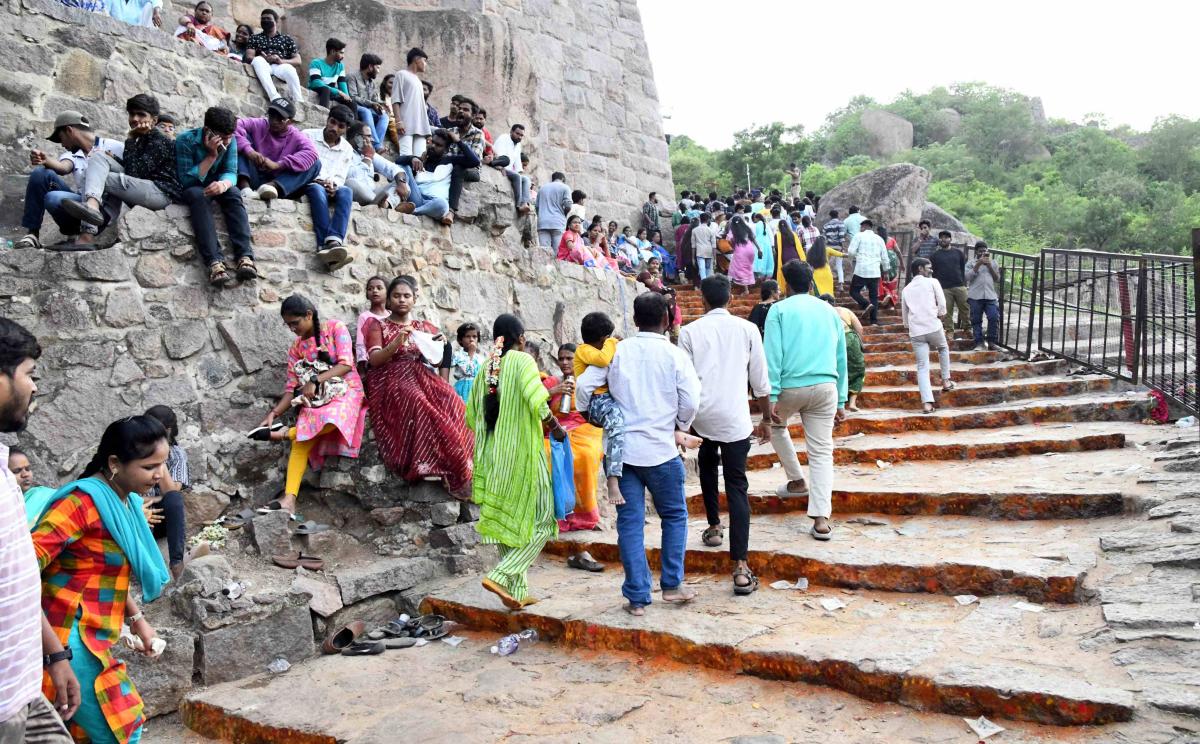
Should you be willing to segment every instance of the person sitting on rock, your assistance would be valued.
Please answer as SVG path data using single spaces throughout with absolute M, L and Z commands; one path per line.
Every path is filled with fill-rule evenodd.
M 195 6 L 192 14 L 182 16 L 179 20 L 179 24 L 175 31 L 174 36 L 186 41 L 192 41 L 217 54 L 224 55 L 228 54 L 228 33 L 218 25 L 212 22 L 213 10 L 212 6 L 208 0 L 201 0 Z
M 491 165 L 502 169 L 512 185 L 515 203 L 520 214 L 526 214 L 531 211 L 530 178 L 523 174 L 522 145 L 525 134 L 524 124 L 513 124 L 509 133 L 498 138 L 493 145 L 495 157 Z
M 326 42 L 326 53 L 324 58 L 315 58 L 311 61 L 308 71 L 308 88 L 316 92 L 319 104 L 328 108 L 333 101 L 352 107 L 354 102 L 349 93 L 344 60 L 346 43 L 336 38 L 330 37 Z
M 272 78 L 277 78 L 286 82 L 291 100 L 299 102 L 303 95 L 297 68 L 302 64 L 297 43 L 293 38 L 278 31 L 278 12 L 265 8 L 260 15 L 261 33 L 251 36 L 248 42 L 248 49 L 242 60 L 250 64 L 268 99 L 272 101 L 280 97 Z
M 51 159 L 43 150 L 35 149 L 30 151 L 30 163 L 35 167 L 27 181 L 22 225 L 29 233 L 15 242 L 15 249 L 42 248 L 39 236 L 44 216 L 48 212 L 64 236 L 79 236 L 76 242 L 59 247 L 89 246 L 98 231 L 97 227 L 69 215 L 61 206 L 66 201 L 80 201 L 90 154 L 94 151 L 106 152 L 117 157 L 123 155 L 124 143 L 94 134 L 87 117 L 77 111 L 67 110 L 56 116 L 53 130 L 47 139 L 53 143 L 62 145 L 65 151 L 57 160 Z M 73 186 L 63 179 L 72 175 Z
M 176 128 L 176 119 L 173 115 L 166 113 L 161 113 L 157 119 L 156 127 L 170 138 L 174 139 Z
M 148 28 L 162 27 L 162 0 L 108 0 L 108 11 L 111 17 L 130 25 Z
M 347 106 L 335 104 L 328 117 L 324 128 L 303 130 L 316 149 L 320 165 L 320 172 L 313 182 L 306 186 L 304 193 L 309 202 L 317 244 L 317 256 L 326 266 L 329 271 L 334 271 L 354 261 L 345 246 L 353 198 L 351 190 L 345 183 L 350 167 L 358 157 L 344 136 L 347 130 L 357 119 Z M 333 210 L 332 222 L 329 210 L 332 204 Z
M 236 187 L 238 172 L 238 150 L 234 137 L 238 120 L 230 110 L 214 106 L 206 111 L 203 126 L 182 132 L 176 140 L 176 155 L 181 193 L 180 201 L 189 207 L 192 228 L 202 260 L 209 270 L 209 282 L 214 286 L 228 286 L 233 280 L 223 259 L 209 200 L 218 204 L 224 217 L 236 263 L 237 280 L 252 281 L 258 277 L 252 254 L 250 226 L 241 193 Z
M 407 178 L 403 168 L 378 154 L 373 144 L 373 134 L 369 125 L 360 121 L 354 123 L 344 135 L 359 159 L 350 166 L 345 185 L 351 189 L 353 200 L 364 206 L 373 204 L 382 207 L 390 203 L 394 207 L 407 200 L 409 192 Z M 375 179 L 378 174 L 384 179 L 381 183 Z
M 458 101 L 452 106 L 449 130 L 457 133 L 458 141 L 447 151 L 451 155 L 461 154 L 469 148 L 481 164 L 485 143 L 482 133 L 472 122 L 474 111 L 477 107 L 473 100 L 465 96 L 458 96 Z M 481 181 L 480 165 L 474 166 L 457 166 L 452 170 L 448 200 L 452 211 L 457 211 L 464 183 Z
M 292 125 L 296 111 L 291 101 L 278 97 L 269 103 L 266 118 L 240 118 L 236 128 L 238 184 L 244 198 L 253 197 L 257 188 L 257 198 L 267 201 L 277 198 L 287 198 L 300 193 L 320 173 L 320 164 L 313 143 Z
M 376 151 L 382 147 L 387 136 L 390 120 L 388 108 L 382 101 L 379 85 L 375 82 L 383 59 L 373 53 L 364 53 L 360 59 L 359 72 L 347 78 L 347 89 L 359 119 L 370 126 L 373 146 Z
M 160 111 L 158 102 L 153 96 L 143 93 L 129 98 L 126 105 L 130 132 L 123 149 L 123 163 L 119 164 L 105 152 L 93 147 L 84 180 L 83 201 L 64 201 L 62 207 L 70 216 L 98 227 L 117 216 L 122 204 L 161 210 L 181 195 L 177 172 L 174 141 L 155 126 Z
M 449 148 L 459 142 L 456 130 L 437 129 L 430 138 L 424 159 L 412 158 L 412 166 L 404 165 L 409 185 L 409 202 L 403 203 L 396 208 L 403 212 L 430 216 L 448 226 L 454 222 L 454 212 L 449 202 L 451 181 L 454 168 L 469 168 L 478 166 L 480 162 L 471 148 L 463 148 L 458 154 L 449 154 Z
M 248 24 L 240 24 L 236 27 L 232 38 L 229 44 L 228 55 L 231 60 L 240 61 L 244 61 L 250 49 L 249 44 L 250 39 L 253 35 L 253 30 Z

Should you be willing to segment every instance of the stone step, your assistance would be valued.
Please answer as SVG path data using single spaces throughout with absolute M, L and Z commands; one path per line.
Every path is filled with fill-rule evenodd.
M 938 406 L 950 408 L 992 406 L 1000 403 L 1033 398 L 1065 398 L 1070 396 L 1114 391 L 1117 385 L 1115 378 L 1089 375 L 1072 377 L 1056 376 L 1043 376 L 1025 379 L 956 383 L 956 388 L 944 393 L 938 383 L 934 383 L 934 397 Z M 862 408 L 895 408 L 919 410 L 922 404 L 919 391 L 915 384 L 904 387 L 864 387 L 857 403 Z M 935 381 L 938 373 L 933 373 Z
M 1103 653 L 1091 653 L 1038 637 L 1040 622 L 1051 617 L 1066 636 L 1079 636 L 1102 624 L 1097 607 L 1060 608 L 1045 613 L 1023 612 L 1012 598 L 986 598 L 964 607 L 949 597 L 818 591 L 776 591 L 765 585 L 751 597 L 733 597 L 727 577 L 688 579 L 700 596 L 688 606 L 651 604 L 642 618 L 631 617 L 621 609 L 620 570 L 588 575 L 548 561 L 530 571 L 530 586 L 541 601 L 516 614 L 508 611 L 473 578 L 426 597 L 422 608 L 495 635 L 534 627 L 542 638 L 562 646 L 592 650 L 622 650 L 745 675 L 833 687 L 865 699 L 963 716 L 1034 721 L 1055 725 L 1102 724 L 1130 719 L 1135 702 L 1124 677 Z M 820 604 L 821 599 L 847 602 L 847 607 L 826 612 Z
M 819 543 L 808 534 L 812 521 L 804 514 L 786 513 L 756 516 L 751 523 L 748 560 L 753 571 L 766 582 L 803 577 L 816 585 L 910 593 L 990 596 L 1006 594 L 1019 595 L 1038 602 L 1073 603 L 1082 600 L 1082 583 L 1088 571 L 1095 566 L 1096 547 L 1094 522 L 1052 520 L 1007 522 L 946 515 L 876 516 L 854 520 L 834 519 L 834 540 Z M 621 563 L 616 532 L 578 531 L 565 533 L 547 545 L 546 554 L 567 556 L 585 547 L 597 560 L 617 564 Z M 708 525 L 703 517 L 689 519 L 685 566 L 688 573 L 727 575 L 730 569 L 727 547 L 711 548 L 701 544 L 701 533 Z M 657 567 L 661 532 L 657 519 L 650 518 L 645 529 L 647 557 Z
M 867 354 L 874 354 L 890 352 L 907 352 L 912 355 L 911 343 L 905 338 L 901 340 L 877 342 L 868 341 Z M 968 351 L 974 348 L 973 340 L 966 338 L 949 340 L 950 351 Z M 868 367 L 872 363 L 868 361 Z
M 1070 370 L 1067 360 L 1046 360 L 1035 362 L 1015 360 L 989 364 L 975 364 L 951 363 L 952 378 L 957 382 L 973 382 L 1024 379 L 1047 375 L 1061 375 Z M 916 384 L 916 369 L 915 364 L 893 366 L 889 365 L 881 368 L 869 368 L 866 373 L 865 384 L 874 387 L 892 387 Z
M 915 364 L 915 357 L 910 345 L 905 344 L 903 349 L 886 351 L 870 345 L 864 356 L 865 362 L 868 370 L 882 366 Z M 1009 356 L 1008 352 L 1000 351 L 963 351 L 951 347 L 951 364 L 957 363 L 980 364 L 1000 362 L 1004 360 Z M 933 364 L 938 364 L 935 357 Z
M 958 431 L 950 439 L 940 432 L 915 432 L 902 435 L 871 434 L 835 442 L 834 461 L 839 464 L 886 462 L 891 463 L 921 460 L 972 460 L 1011 457 L 1025 455 L 1119 449 L 1125 445 L 1125 435 L 1119 427 L 1136 425 L 1117 422 L 1081 423 L 1065 429 L 1028 425 L 1008 427 L 999 432 L 989 429 L 970 429 Z M 753 444 L 746 467 L 751 470 L 762 470 L 774 467 L 778 460 L 771 444 Z M 807 456 L 801 439 L 796 444 L 800 464 L 807 464 Z M 694 453 L 689 453 L 688 459 L 694 458 Z

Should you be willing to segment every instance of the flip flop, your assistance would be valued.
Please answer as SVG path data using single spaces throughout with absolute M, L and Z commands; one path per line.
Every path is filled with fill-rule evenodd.
M 307 570 L 314 571 L 324 570 L 325 564 L 324 560 L 318 557 L 305 555 L 302 553 L 298 554 L 299 566 Z
M 367 638 L 371 640 L 384 640 L 394 638 L 398 638 L 409 637 L 409 631 L 408 624 L 396 619 L 367 633 Z
M 404 649 L 414 647 L 417 643 L 417 639 L 410 637 L 398 637 L 394 638 L 389 638 L 381 641 L 384 647 L 389 650 Z
M 572 555 L 567 559 L 566 563 L 569 567 L 590 572 L 601 572 L 605 569 L 604 565 L 592 559 L 583 557 L 582 555 Z
M 55 252 L 94 252 L 102 247 L 94 243 L 61 242 L 63 243 L 50 244 L 43 246 L 44 250 Z
M 246 508 L 233 515 L 222 517 L 223 521 L 218 520 L 218 522 L 228 529 L 240 529 L 253 520 L 257 514 L 254 509 Z
M 286 428 L 286 425 L 282 423 L 275 423 L 270 426 L 259 426 L 247 433 L 246 437 L 258 441 L 270 441 L 269 436 L 272 433 Z
M 362 621 L 353 621 L 334 631 L 330 632 L 321 644 L 321 651 L 325 654 L 336 654 L 356 640 L 364 631 L 366 624 Z
M 301 565 L 300 559 L 301 553 L 297 553 L 295 557 L 289 556 L 277 555 L 272 557 L 272 562 L 277 566 L 286 569 L 295 569 Z
M 293 530 L 293 534 L 305 536 L 327 531 L 331 529 L 328 525 L 319 524 L 312 520 L 308 520 L 299 525 Z
M 810 529 L 810 535 L 815 539 L 819 541 L 829 541 L 832 537 L 832 529 L 830 525 L 829 531 L 824 533 L 817 531 L 815 524 Z
M 431 640 L 443 637 L 449 633 L 445 626 L 445 617 L 435 614 L 421 616 L 409 622 L 408 634 L 415 638 L 425 638 Z
M 340 654 L 346 656 L 362 656 L 383 654 L 385 648 L 385 643 L 378 641 L 371 641 L 357 642 L 357 641 L 340 650 Z

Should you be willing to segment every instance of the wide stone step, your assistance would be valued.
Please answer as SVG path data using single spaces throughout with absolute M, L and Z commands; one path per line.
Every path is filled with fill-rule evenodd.
M 910 341 L 906 337 L 901 340 L 874 342 L 868 342 L 866 354 L 907 351 L 911 357 L 913 353 Z M 968 338 L 949 340 L 950 351 L 970 351 L 974 346 L 973 341 Z M 867 361 L 869 367 L 871 362 Z
M 1008 427 L 999 432 L 988 429 L 973 429 L 958 431 L 950 438 L 939 432 L 916 432 L 898 436 L 875 434 L 835 442 L 834 459 L 836 464 L 873 463 L 880 461 L 890 463 L 925 460 L 971 460 L 1051 453 L 1076 452 L 1123 448 L 1126 436 L 1118 427 L 1122 424 L 1114 423 L 1082 423 L 1063 429 L 1030 425 Z M 751 470 L 769 469 L 778 463 L 778 459 L 770 443 L 752 445 L 746 466 Z M 807 464 L 807 456 L 802 441 L 796 441 L 799 462 Z
M 868 370 L 882 366 L 915 364 L 915 357 L 910 345 L 905 344 L 903 349 L 888 351 L 869 346 L 864 355 L 865 362 Z M 950 352 L 952 364 L 957 363 L 982 364 L 1000 362 L 1008 356 L 1007 352 L 999 351 L 961 351 L 952 347 Z M 936 369 L 937 362 L 936 358 L 931 361 Z
M 732 597 L 728 577 L 688 579 L 700 596 L 688 606 L 653 603 L 639 619 L 621 610 L 620 570 L 588 575 L 547 560 L 530 571 L 530 587 L 542 601 L 517 614 L 506 610 L 474 578 L 426 597 L 421 608 L 496 634 L 534 627 L 545 640 L 566 646 L 592 650 L 626 650 L 688 664 L 764 678 L 829 686 L 862 698 L 962 716 L 1025 720 L 1057 725 L 1102 724 L 1130 719 L 1135 699 L 1123 686 L 1125 679 L 1104 655 L 1039 638 L 1039 622 L 1051 616 L 1066 635 L 1080 635 L 1102 624 L 1097 607 L 1062 608 L 1046 613 L 1024 612 L 1013 598 L 987 598 L 963 607 L 950 597 L 862 593 L 776 591 L 765 586 L 750 597 Z M 846 602 L 844 609 L 824 610 L 820 600 Z
M 1118 383 L 1114 378 L 1103 376 L 1055 377 L 1043 376 L 1030 379 L 1002 380 L 956 384 L 956 388 L 947 392 L 942 391 L 939 383 L 934 382 L 934 399 L 940 407 L 968 407 L 991 406 L 1005 402 L 1035 398 L 1064 398 L 1071 396 L 1113 391 Z M 915 385 L 901 387 L 864 387 L 857 404 L 863 408 L 898 408 L 919 410 L 922 404 L 919 391 Z
M 1083 579 L 1095 563 L 1096 542 L 1092 524 L 1078 521 L 1032 521 L 1005 523 L 958 516 L 876 516 L 849 520 L 835 519 L 833 540 L 819 543 L 808 534 L 812 522 L 805 514 L 787 513 L 756 516 L 751 523 L 748 560 L 755 574 L 768 581 L 803 578 L 816 585 L 901 592 L 988 596 L 1013 593 L 1038 602 L 1073 603 L 1081 600 Z M 619 564 L 620 556 L 616 532 L 579 531 L 564 533 L 545 548 L 548 554 L 567 556 L 585 547 L 597 560 Z M 731 571 L 727 549 L 703 546 L 700 533 L 709 525 L 704 518 L 689 520 L 685 566 L 689 573 L 725 575 Z M 658 566 L 661 529 L 653 517 L 646 525 L 647 558 Z
M 1061 375 L 1069 370 L 1069 364 L 1064 360 L 1046 360 L 1035 362 L 1014 361 L 987 365 L 972 365 L 952 362 L 951 369 L 952 378 L 957 382 L 979 382 L 1030 378 L 1046 375 Z M 866 386 L 881 387 L 916 385 L 916 365 L 880 367 L 867 369 L 865 380 Z

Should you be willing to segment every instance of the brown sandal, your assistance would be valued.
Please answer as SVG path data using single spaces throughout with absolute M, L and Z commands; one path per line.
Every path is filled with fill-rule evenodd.
M 250 257 L 246 256 L 238 260 L 236 268 L 236 275 L 238 280 L 243 281 L 252 281 L 260 278 L 254 262 Z
M 759 588 L 759 580 L 747 567 L 739 567 L 734 570 L 732 575 L 734 591 L 735 595 L 743 596 L 751 594 Z M 746 585 L 738 584 L 737 580 L 739 576 L 744 577 L 749 581 Z
M 213 286 L 219 286 L 223 287 L 228 285 L 233 280 L 228 271 L 226 266 L 222 261 L 218 261 L 210 265 L 209 283 Z

